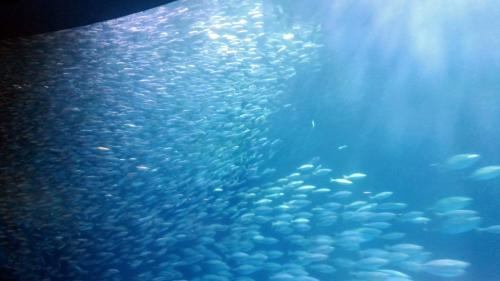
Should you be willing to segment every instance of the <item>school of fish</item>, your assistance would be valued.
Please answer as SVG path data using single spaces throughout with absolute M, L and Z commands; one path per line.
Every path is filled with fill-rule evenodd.
M 317 156 L 281 177 L 268 163 L 283 142 L 271 132 L 271 119 L 291 105 L 282 103 L 288 86 L 302 70 L 313 71 L 319 66 L 321 28 L 314 22 L 298 21 L 286 16 L 280 6 L 264 1 L 201 0 L 177 2 L 123 18 L 76 29 L 3 42 L 0 46 L 2 100 L 20 99 L 2 110 L 2 132 L 8 131 L 2 163 L 0 197 L 0 239 L 2 264 L 14 271 L 19 280 L 26 280 L 263 281 L 376 280 L 409 281 L 422 274 L 450 278 L 465 275 L 470 262 L 446 256 L 407 238 L 402 226 L 411 223 L 439 235 L 450 235 L 472 231 L 500 235 L 500 225 L 483 225 L 479 212 L 469 209 L 474 199 L 459 195 L 450 195 L 424 210 L 414 210 L 391 191 L 373 192 L 357 188 L 357 183 L 372 177 L 359 170 L 344 175 L 324 165 Z M 457 154 L 437 165 L 445 170 L 462 170 L 477 164 L 479 154 Z M 493 180 L 500 175 L 500 165 L 488 165 L 477 169 L 467 177 L 471 180 Z M 16 63 L 21 55 L 26 64 Z

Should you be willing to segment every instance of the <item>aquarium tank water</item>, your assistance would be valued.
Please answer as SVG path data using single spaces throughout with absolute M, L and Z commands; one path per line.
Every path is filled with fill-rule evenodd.
M 238 0 L 183 0 L 117 19 L 76 28 L 0 42 L 0 258 L 1 280 L 44 281 L 92 280 L 187 281 L 500 281 L 500 5 L 495 1 L 458 1 Z

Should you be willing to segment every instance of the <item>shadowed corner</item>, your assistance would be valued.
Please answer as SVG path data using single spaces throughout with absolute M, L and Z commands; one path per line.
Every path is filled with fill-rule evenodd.
M 16 281 L 19 279 L 15 277 L 15 273 L 12 269 L 7 267 L 6 264 L 6 258 L 4 253 L 4 249 L 0 248 L 0 280 L 3 281 Z
M 0 3 L 0 39 L 20 37 L 44 33 L 86 25 L 119 17 L 131 14 L 149 9 L 175 1 L 176 0 L 142 0 L 144 1 L 132 0 L 121 1 L 115 0 L 88 0 L 90 1 L 78 0 L 71 1 L 59 0 L 2 0 Z
M 2 266 L 0 266 L 0 280 L 5 281 L 16 281 L 15 275 L 13 271 L 13 270 L 10 269 Z

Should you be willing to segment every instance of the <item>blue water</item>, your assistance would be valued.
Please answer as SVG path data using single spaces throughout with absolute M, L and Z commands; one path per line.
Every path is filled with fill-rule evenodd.
M 500 165 L 500 99 L 498 74 L 500 69 L 499 5 L 491 1 L 419 1 L 374 3 L 370 1 L 292 1 L 179 1 L 120 19 L 70 30 L 0 42 L 0 131 L 2 135 L 0 210 L 0 257 L 2 280 L 292 280 L 275 277 L 276 272 L 287 272 L 286 264 L 300 264 L 305 272 L 294 272 L 293 280 L 366 280 L 355 274 L 370 269 L 342 268 L 334 259 L 359 260 L 360 250 L 370 248 L 387 249 L 391 244 L 411 243 L 423 246 L 433 256 L 424 261 L 450 259 L 471 263 L 464 274 L 448 278 L 420 270 L 413 272 L 399 268 L 395 261 L 381 268 L 398 270 L 410 276 L 399 280 L 498 280 L 500 276 L 500 235 L 473 230 L 451 235 L 435 231 L 440 219 L 430 208 L 438 199 L 460 195 L 473 199 L 468 209 L 478 212 L 482 227 L 500 224 L 500 178 L 481 181 L 471 179 L 469 175 L 480 166 Z M 378 239 L 366 242 L 357 250 L 342 249 L 339 233 L 359 227 L 358 223 L 342 219 L 343 208 L 357 200 L 371 201 L 370 196 L 383 191 L 395 192 L 389 201 L 407 203 L 407 209 L 394 211 L 399 218 L 407 211 L 422 211 L 432 222 L 422 225 L 393 221 L 390 230 L 407 233 L 398 243 Z M 294 218 L 311 216 L 311 230 L 292 230 L 308 243 L 295 245 L 288 234 L 277 232 L 272 223 L 280 220 L 278 206 L 296 195 L 289 187 L 269 203 L 257 203 L 272 188 L 306 162 L 333 169 L 328 178 L 301 175 L 307 184 L 354 192 L 350 200 L 343 201 L 308 193 L 309 207 L 290 211 Z M 297 251 L 313 251 L 309 246 L 319 234 L 333 237 L 335 249 L 322 264 L 335 265 L 336 273 L 317 272 Z M 336 212 L 339 222 L 327 227 L 315 225 L 313 208 L 337 201 L 343 206 Z M 465 153 L 480 154 L 480 160 L 469 168 L 451 171 L 442 167 L 448 157 Z M 327 180 L 360 171 L 368 176 L 348 186 L 337 186 Z M 256 267 L 245 273 L 232 255 L 243 252 L 251 256 L 242 263 Z M 255 241 L 256 234 L 277 239 L 276 244 L 262 245 Z M 275 210 L 258 210 L 257 204 L 270 204 Z M 271 250 L 284 254 L 271 262 Z

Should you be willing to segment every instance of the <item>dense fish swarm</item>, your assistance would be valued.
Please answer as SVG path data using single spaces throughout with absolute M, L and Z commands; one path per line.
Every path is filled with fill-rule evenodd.
M 288 82 L 302 65 L 313 66 L 319 49 L 314 25 L 290 22 L 277 8 L 260 1 L 180 1 L 175 3 L 124 18 L 77 29 L 4 42 L 0 47 L 2 100 L 11 107 L 2 107 L 2 132 L 7 132 L 7 147 L 2 152 L 2 173 L 0 241 L 6 255 L 5 262 L 23 280 L 77 280 L 81 278 L 96 280 L 112 280 L 127 277 L 136 280 L 169 280 L 182 278 L 185 267 L 204 263 L 208 257 L 199 248 L 212 239 L 229 219 L 226 209 L 235 195 L 235 191 L 244 181 L 256 179 L 272 171 L 263 165 L 273 155 L 281 141 L 268 135 L 270 116 L 282 109 L 280 99 Z M 205 224 L 219 221 L 221 226 Z
M 361 171 L 343 175 L 313 159 L 285 176 L 269 181 L 275 170 L 266 165 L 276 152 L 282 140 L 270 134 L 270 118 L 290 105 L 281 105 L 288 84 L 303 66 L 309 70 L 317 68 L 321 29 L 313 23 L 294 20 L 286 15 L 281 7 L 266 1 L 204 1 L 179 2 L 124 18 L 77 29 L 6 42 L 0 48 L 2 101 L 17 100 L 1 111 L 7 145 L 1 156 L 6 166 L 1 166 L 0 229 L 1 261 L 21 280 L 129 280 L 255 281 L 376 280 L 408 281 L 418 274 L 429 274 L 441 277 L 456 277 L 465 273 L 469 263 L 432 253 L 418 242 L 408 240 L 404 225 L 410 224 L 445 234 L 455 234 L 476 230 L 482 233 L 500 233 L 500 225 L 480 226 L 482 219 L 476 211 L 467 209 L 474 200 L 461 196 L 445 197 L 424 211 L 410 211 L 407 203 L 398 201 L 392 190 L 374 193 L 358 190 L 357 184 L 371 178 Z M 480 157 L 475 154 L 462 154 L 449 159 L 443 164 L 450 170 L 461 170 L 473 165 Z M 472 179 L 489 180 L 499 175 L 499 166 L 488 166 L 473 172 Z M 18 65 L 19 56 L 27 61 Z M 347 144 L 336 148 L 343 151 Z

